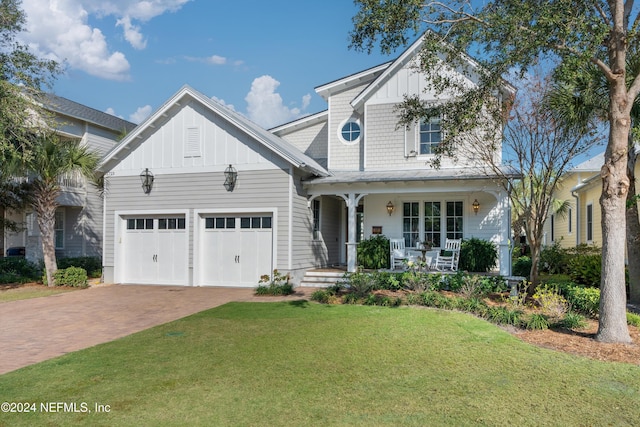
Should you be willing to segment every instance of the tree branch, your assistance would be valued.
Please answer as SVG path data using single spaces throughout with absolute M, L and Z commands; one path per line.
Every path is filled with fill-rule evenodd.
M 604 10 L 598 2 L 596 2 L 594 6 L 597 11 L 605 23 L 609 26 L 611 25 L 611 22 Z
M 432 24 L 444 23 L 451 24 L 468 21 L 473 21 L 481 24 L 486 26 L 487 22 L 470 13 L 465 12 L 462 10 L 456 10 L 449 6 L 441 2 L 435 1 L 424 4 L 424 8 L 431 8 L 438 7 L 447 11 L 453 15 L 459 15 L 462 17 L 455 19 L 439 19 L 435 21 L 432 21 L 425 19 L 425 23 Z

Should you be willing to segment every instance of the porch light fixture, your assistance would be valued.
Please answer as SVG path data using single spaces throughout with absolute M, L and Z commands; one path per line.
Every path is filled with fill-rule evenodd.
M 224 187 L 225 187 L 227 191 L 233 191 L 237 181 L 237 171 L 230 163 L 229 166 L 225 169 L 224 173 L 225 177 Z
M 475 215 L 477 215 L 479 211 L 480 205 L 480 204 L 476 198 L 472 204 L 472 207 Z
M 145 168 L 145 170 L 141 172 L 140 177 L 142 185 L 143 192 L 146 194 L 150 193 L 152 189 L 154 180 L 154 176 L 148 168 Z
M 395 207 L 391 201 L 389 201 L 386 206 L 387 211 L 390 217 L 393 214 Z

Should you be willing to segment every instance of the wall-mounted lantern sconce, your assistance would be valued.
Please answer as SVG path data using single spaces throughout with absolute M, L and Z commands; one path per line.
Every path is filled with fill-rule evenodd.
M 480 204 L 476 198 L 472 204 L 472 207 L 475 215 L 477 215 L 480 207 Z
M 140 177 L 142 185 L 143 192 L 146 194 L 150 193 L 152 189 L 154 180 L 154 176 L 148 168 L 145 168 L 145 170 L 141 172 Z
M 235 168 L 230 164 L 225 170 L 224 172 L 225 178 L 224 187 L 225 187 L 227 191 L 233 191 L 237 181 L 237 172 Z
M 391 201 L 389 201 L 386 206 L 387 211 L 390 217 L 393 214 L 395 207 Z

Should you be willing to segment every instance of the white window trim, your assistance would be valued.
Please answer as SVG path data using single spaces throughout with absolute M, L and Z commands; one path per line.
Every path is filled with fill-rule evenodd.
M 55 213 L 56 217 L 59 213 L 61 216 L 61 222 L 62 228 L 55 228 L 55 219 L 54 222 L 54 246 L 56 250 L 63 250 L 65 247 L 65 229 L 66 213 L 63 208 L 58 208 Z M 61 242 L 62 240 L 62 245 L 58 246 L 57 232 L 61 231 L 62 235 Z
M 349 146 L 356 145 L 362 140 L 364 131 L 360 119 L 352 117 L 350 117 L 340 122 L 340 123 L 337 129 L 338 140 L 342 143 Z M 350 122 L 356 123 L 360 129 L 360 133 L 359 137 L 352 141 L 348 141 L 343 138 L 342 134 L 342 130 L 345 125 Z
M 447 202 L 461 202 L 463 209 L 462 220 L 463 218 L 462 233 L 463 239 L 468 235 L 467 228 L 469 225 L 469 216 L 465 209 L 470 205 L 469 200 L 455 198 L 451 199 L 433 199 L 410 199 L 402 200 L 399 205 L 402 209 L 405 203 L 418 203 L 419 211 L 418 216 L 419 220 L 418 224 L 419 228 L 418 233 L 418 239 L 421 241 L 424 237 L 425 230 L 424 225 L 425 215 L 424 202 L 440 202 L 441 212 L 440 218 L 441 226 L 440 235 L 441 241 L 441 245 L 443 245 L 447 238 L 447 230 L 446 228 L 448 216 L 446 214 Z M 403 221 L 405 217 L 401 211 L 400 220 Z M 401 224 L 401 234 L 404 238 L 404 231 Z
M 585 209 L 585 239 L 586 243 L 593 243 L 593 234 L 594 228 L 593 230 L 594 216 L 593 203 L 587 203 Z M 589 208 L 591 208 L 591 233 L 589 233 L 589 219 L 588 214 L 589 212 Z M 589 239 L 589 234 L 591 234 L 591 239 Z
M 312 241 L 321 241 L 322 239 L 321 235 L 322 223 L 322 213 L 321 215 L 322 208 L 322 204 L 319 198 L 315 198 L 312 202 L 311 208 L 312 212 Z M 318 230 L 315 229 L 315 217 L 314 210 L 316 202 L 318 207 Z

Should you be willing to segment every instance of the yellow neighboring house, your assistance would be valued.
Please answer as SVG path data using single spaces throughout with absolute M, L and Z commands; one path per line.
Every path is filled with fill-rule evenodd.
M 563 247 L 572 247 L 582 243 L 602 247 L 601 211 L 599 200 L 602 188 L 602 182 L 600 178 L 600 170 L 604 162 L 604 151 L 583 162 L 568 172 L 562 181 L 556 195 L 557 199 L 570 201 L 570 208 L 566 216 L 551 215 L 545 226 L 544 245 L 550 245 L 557 242 Z M 640 177 L 640 165 L 637 161 L 635 169 L 636 177 Z M 640 152 L 640 147 L 636 146 L 636 157 Z M 638 193 L 638 184 L 636 184 L 636 193 Z

